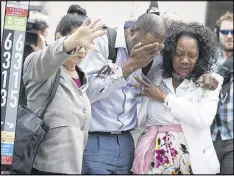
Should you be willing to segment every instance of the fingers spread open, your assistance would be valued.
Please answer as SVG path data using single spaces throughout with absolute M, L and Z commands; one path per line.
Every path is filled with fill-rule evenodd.
M 103 30 L 103 27 L 106 25 L 104 24 L 100 24 L 96 26 L 91 30 L 94 32 L 99 30 Z
M 91 19 L 90 17 L 87 17 L 82 24 L 82 26 L 86 26 L 90 23 Z
M 141 72 L 141 76 L 143 80 L 149 84 L 153 84 L 151 80 L 150 80 L 142 73 Z
M 95 32 L 94 31 L 93 38 L 94 39 L 104 35 L 105 34 L 107 33 L 103 30 L 99 30 Z
M 89 25 L 90 28 L 94 28 L 96 25 L 101 19 L 98 19 L 96 20 Z
M 132 84 L 132 86 L 138 89 L 142 89 L 142 85 L 140 84 Z
M 145 87 L 151 86 L 147 83 L 147 82 L 142 79 L 138 77 L 134 76 L 135 79 Z

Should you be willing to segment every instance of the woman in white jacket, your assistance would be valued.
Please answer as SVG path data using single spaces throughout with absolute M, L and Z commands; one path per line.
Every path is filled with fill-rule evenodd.
M 142 79 L 135 77 L 140 84 L 135 86 L 143 90 L 138 96 L 144 96 L 139 118 L 142 119 L 146 118 L 145 130 L 139 138 L 135 152 L 132 170 L 135 174 L 212 174 L 219 173 L 219 163 L 211 140 L 210 127 L 215 116 L 216 111 L 219 99 L 219 94 L 223 80 L 220 75 L 213 73 L 211 79 L 215 79 L 213 87 L 218 87 L 214 90 L 209 90 L 202 87 L 198 78 L 202 75 L 209 72 L 213 62 L 216 58 L 216 48 L 215 37 L 212 31 L 200 24 L 196 23 L 172 22 L 169 27 L 164 49 L 163 54 L 163 69 L 154 69 L 154 63 L 146 79 L 142 74 Z

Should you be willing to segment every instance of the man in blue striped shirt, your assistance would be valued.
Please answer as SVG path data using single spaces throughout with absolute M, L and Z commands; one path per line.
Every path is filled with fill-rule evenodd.
M 104 79 L 98 79 L 90 80 L 90 85 L 99 85 L 106 85 L 106 89 L 102 90 L 102 92 L 113 92 L 109 95 L 99 100 L 92 102 L 92 116 L 87 145 L 84 152 L 82 174 L 130 174 L 134 155 L 134 142 L 130 130 L 134 129 L 137 123 L 137 115 L 140 104 L 140 97 L 134 96 L 140 91 L 131 85 L 136 83 L 134 76 L 141 76 L 141 68 L 147 66 L 154 58 L 155 62 L 161 63 L 161 57 L 158 58 L 155 56 L 159 54 L 166 36 L 166 24 L 162 17 L 152 14 L 143 14 L 138 19 L 130 28 L 127 24 L 119 26 L 116 30 L 117 34 L 116 38 L 115 47 L 117 49 L 117 56 L 115 64 L 117 65 L 117 71 L 111 75 L 107 75 Z M 87 73 L 95 73 L 95 71 L 99 71 L 104 65 L 108 64 L 108 59 L 109 52 L 107 35 L 94 40 L 95 46 L 99 49 L 100 53 L 96 53 L 91 50 L 82 64 Z M 161 46 L 152 46 L 156 43 Z M 137 44 L 141 41 L 141 45 Z M 161 64 L 155 64 L 159 66 Z

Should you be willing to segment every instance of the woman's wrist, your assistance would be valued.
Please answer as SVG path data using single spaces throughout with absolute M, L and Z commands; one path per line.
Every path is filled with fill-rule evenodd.
M 64 41 L 64 45 L 63 48 L 64 46 L 64 51 L 68 54 L 72 51 L 77 47 L 79 46 L 78 42 L 76 41 L 77 44 L 75 44 L 74 38 L 76 38 L 72 35 L 69 36 L 68 35 Z
M 67 39 L 64 40 L 63 46 L 64 50 L 67 54 L 73 50 L 73 49 L 70 43 L 71 43 L 70 40 L 71 40 L 69 36 L 65 38 Z

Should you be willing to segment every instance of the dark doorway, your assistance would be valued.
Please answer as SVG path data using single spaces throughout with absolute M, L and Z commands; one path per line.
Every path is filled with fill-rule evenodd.
M 207 3 L 207 7 L 205 23 L 206 26 L 213 30 L 215 26 L 216 22 L 220 17 L 221 16 L 227 11 L 233 12 L 233 1 L 208 1 Z

